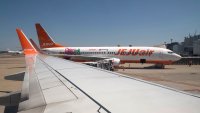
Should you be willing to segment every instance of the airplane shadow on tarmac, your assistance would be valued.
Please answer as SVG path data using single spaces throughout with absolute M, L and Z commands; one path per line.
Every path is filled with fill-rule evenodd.
M 5 106 L 5 108 L 4 113 L 17 113 L 18 109 L 18 107 L 20 100 L 21 95 L 21 91 L 14 92 L 8 91 L 0 91 L 1 92 L 6 93 L 8 93 L 0 97 L 0 105 Z M 25 80 L 24 79 L 24 76 L 25 72 L 19 72 L 21 73 L 11 74 L 13 75 L 8 75 L 3 78 L 6 80 L 21 81 Z
M 18 67 L 11 67 L 7 69 L 19 68 L 27 68 L 24 66 L 20 66 Z
M 4 113 L 17 113 L 18 109 L 19 101 L 20 103 L 21 92 L 19 91 L 15 92 L 12 92 L 7 94 L 0 97 L 0 105 L 5 106 Z
M 176 69 L 174 68 L 161 68 L 153 66 L 149 66 L 145 67 L 121 67 L 118 69 L 159 69 L 157 70 L 164 69 Z
M 19 81 L 23 81 L 24 80 L 24 76 L 25 72 L 21 72 L 19 73 L 18 73 L 10 75 L 5 76 L 4 79 L 7 80 Z
M 11 93 L 13 91 L 2 91 L 1 89 L 0 93 Z

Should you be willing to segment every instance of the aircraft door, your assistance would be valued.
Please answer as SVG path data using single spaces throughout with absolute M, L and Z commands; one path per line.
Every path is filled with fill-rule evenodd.
M 99 51 L 106 55 L 108 54 L 108 49 L 99 49 Z
M 162 60 L 163 58 L 163 52 L 161 50 L 159 53 L 159 56 Z

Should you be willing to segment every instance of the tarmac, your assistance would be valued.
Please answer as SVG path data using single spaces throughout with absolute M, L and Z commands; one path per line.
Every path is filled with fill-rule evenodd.
M 9 93 L 13 93 L 21 90 L 22 80 L 23 82 L 23 76 L 25 69 L 25 65 L 24 56 L 22 55 L 16 55 L 0 54 L 0 96 L 8 95 Z M 0 102 L 0 113 L 4 113 L 4 110 L 5 106 L 1 104 L 4 104 Z
M 121 64 L 123 65 L 120 65 L 125 67 L 125 69 L 119 69 L 115 72 L 117 72 L 133 77 L 149 81 L 155 83 L 156 83 L 172 88 L 194 94 L 195 95 L 199 95 L 200 97 L 200 65 L 193 65 L 189 67 L 188 65 L 166 65 L 165 69 L 158 69 L 152 68 L 152 64 L 138 64 L 132 63 L 130 64 Z M 16 92 L 21 90 L 22 80 L 23 82 L 23 76 L 25 69 L 25 65 L 24 56 L 22 55 L 16 55 L 0 54 L 0 96 L 6 95 L 10 93 Z M 4 113 L 4 105 L 0 103 L 0 113 Z
M 127 69 L 119 69 L 117 72 L 133 77 L 141 79 L 148 81 L 166 86 L 172 88 L 190 93 L 200 96 L 200 65 L 190 65 L 192 66 L 184 65 L 167 65 L 166 64 L 165 69 L 155 69 L 152 64 L 124 64 L 123 66 Z

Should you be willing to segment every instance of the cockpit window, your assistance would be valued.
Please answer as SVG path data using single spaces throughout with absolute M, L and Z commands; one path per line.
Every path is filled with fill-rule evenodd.
M 169 51 L 168 52 L 169 54 L 173 54 L 175 52 Z

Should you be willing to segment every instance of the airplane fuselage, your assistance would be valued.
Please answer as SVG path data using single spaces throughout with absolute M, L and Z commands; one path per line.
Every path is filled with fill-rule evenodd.
M 116 58 L 120 59 L 120 63 L 148 63 L 165 64 L 169 64 L 180 59 L 181 57 L 181 56 L 175 53 L 170 50 L 162 48 L 154 47 L 56 47 L 54 48 L 48 48 L 42 49 L 45 51 L 50 54 L 60 56 L 66 56 L 71 57 L 69 56 L 82 56 L 91 57 L 91 59 L 95 57 L 103 58 Z M 80 57 L 79 58 L 75 60 L 84 61 L 86 60 L 82 59 Z

